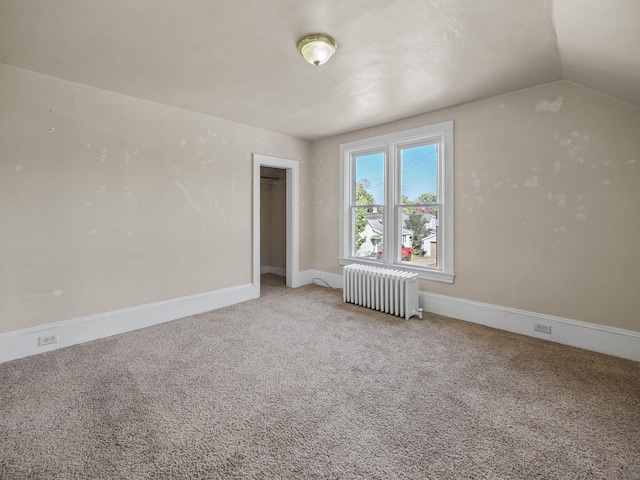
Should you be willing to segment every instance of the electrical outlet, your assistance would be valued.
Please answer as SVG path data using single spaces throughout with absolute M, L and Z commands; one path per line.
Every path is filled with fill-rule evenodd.
M 534 331 L 540 332 L 548 334 L 551 334 L 551 325 L 535 324 L 534 325 Z
M 58 334 L 56 333 L 54 334 L 46 335 L 38 337 L 38 346 L 43 346 L 55 343 L 59 342 L 58 341 Z

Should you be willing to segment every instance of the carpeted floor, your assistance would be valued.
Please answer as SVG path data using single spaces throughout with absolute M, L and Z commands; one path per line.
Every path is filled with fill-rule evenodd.
M 293 290 L 285 288 L 278 277 L 264 276 L 261 299 L 169 323 L 0 365 L 0 479 L 198 479 L 237 478 L 496 479 L 640 479 L 640 364 L 433 315 L 408 321 L 343 303 L 340 292 L 313 285 Z

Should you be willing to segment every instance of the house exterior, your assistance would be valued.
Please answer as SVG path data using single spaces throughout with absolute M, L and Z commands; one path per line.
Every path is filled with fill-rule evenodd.
M 360 233 L 360 237 L 366 239 L 355 254 L 360 257 L 376 256 L 377 252 L 382 249 L 383 243 L 383 213 L 370 213 L 368 216 L 368 223 L 364 230 Z M 402 245 L 407 248 L 412 247 L 413 241 L 413 231 L 403 228 L 402 231 Z M 406 221 L 406 216 L 403 216 L 403 221 Z
M 437 234 L 435 230 L 434 230 L 426 236 L 422 241 L 422 246 L 423 256 L 428 257 L 435 257 L 436 255 L 437 238 Z
M 368 223 L 365 228 L 360 234 L 360 237 L 365 239 L 364 241 L 356 253 L 357 256 L 362 257 L 375 256 L 383 242 L 382 214 L 371 214 L 368 219 Z M 371 218 L 374 216 L 380 218 Z

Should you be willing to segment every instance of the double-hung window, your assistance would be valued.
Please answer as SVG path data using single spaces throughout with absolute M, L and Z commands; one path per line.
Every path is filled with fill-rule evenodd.
M 341 174 L 340 263 L 344 265 L 352 263 L 365 263 L 389 266 L 398 269 L 418 272 L 421 278 L 453 283 L 453 121 L 442 123 L 348 143 L 341 145 Z

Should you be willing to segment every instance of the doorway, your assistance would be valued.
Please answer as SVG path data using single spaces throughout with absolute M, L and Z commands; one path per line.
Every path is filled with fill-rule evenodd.
M 285 273 L 287 287 L 294 288 L 299 286 L 299 249 L 298 240 L 299 236 L 298 223 L 299 188 L 298 163 L 292 160 L 283 159 L 254 153 L 253 160 L 253 285 L 259 288 L 260 280 L 261 266 L 280 268 L 279 273 Z M 265 179 L 265 183 L 271 182 L 271 189 L 276 185 L 284 190 L 284 199 L 276 200 L 276 202 L 284 200 L 284 245 L 284 266 L 263 265 L 277 261 L 282 264 L 281 260 L 269 258 L 269 262 L 261 261 L 261 246 L 263 242 L 261 237 L 262 209 L 262 172 L 265 172 L 264 177 L 275 177 L 271 179 Z M 275 237 L 271 236 L 267 243 L 271 242 Z M 271 196 L 268 201 L 274 200 Z M 263 220 L 268 220 L 267 215 Z M 266 211 L 268 205 L 264 205 Z M 270 256 L 274 250 L 270 250 Z
M 279 168 L 260 166 L 260 274 L 274 274 L 286 279 L 286 170 Z

